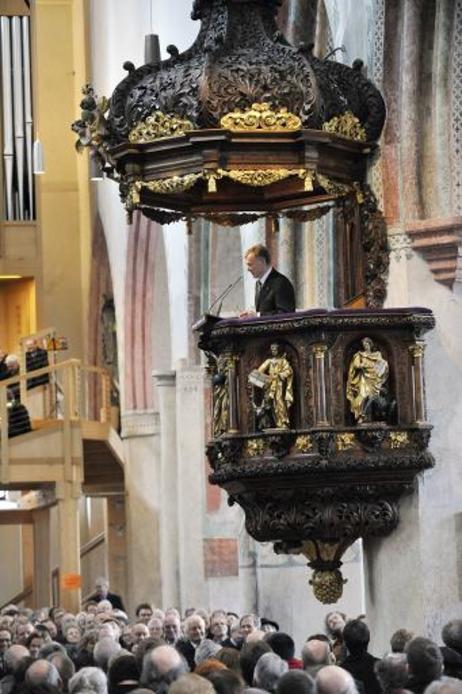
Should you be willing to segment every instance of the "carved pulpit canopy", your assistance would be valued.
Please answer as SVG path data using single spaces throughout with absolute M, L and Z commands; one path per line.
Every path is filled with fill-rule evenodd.
M 364 182 L 367 161 L 382 131 L 386 110 L 379 91 L 363 74 L 361 60 L 351 67 L 313 55 L 312 45 L 291 45 L 277 28 L 276 15 L 280 3 L 276 0 L 199 0 L 193 3 L 192 17 L 202 23 L 195 43 L 181 54 L 175 46 L 168 46 L 169 59 L 137 67 L 128 62 L 124 66 L 128 73 L 109 99 L 97 97 L 90 85 L 85 86 L 81 118 L 72 125 L 79 136 L 78 147 L 87 146 L 100 161 L 106 174 L 119 182 L 121 196 L 129 212 L 136 208 L 162 223 L 200 214 L 212 217 L 219 212 L 261 210 L 269 213 L 351 194 Z

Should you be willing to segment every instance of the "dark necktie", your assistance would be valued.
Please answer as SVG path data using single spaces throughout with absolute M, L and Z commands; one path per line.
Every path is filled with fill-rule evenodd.
M 258 304 L 261 291 L 262 287 L 262 284 L 260 280 L 257 280 L 255 288 L 255 307 L 258 311 Z

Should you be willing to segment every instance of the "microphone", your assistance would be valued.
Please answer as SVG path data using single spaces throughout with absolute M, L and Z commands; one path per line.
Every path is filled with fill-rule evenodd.
M 226 297 L 237 285 L 243 278 L 243 275 L 240 275 L 239 277 L 227 286 L 225 290 L 221 293 L 209 307 L 207 313 L 210 313 L 215 306 L 220 302 L 216 316 L 219 316 L 220 314 L 223 302 Z

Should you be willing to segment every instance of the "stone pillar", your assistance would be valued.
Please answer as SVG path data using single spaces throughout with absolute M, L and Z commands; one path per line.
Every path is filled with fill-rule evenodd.
M 181 610 L 190 605 L 196 606 L 206 604 L 207 592 L 204 573 L 203 542 L 204 533 L 203 518 L 205 505 L 204 416 L 204 369 L 200 367 L 190 367 L 177 370 L 176 420 L 177 424 L 178 488 L 177 507 L 178 511 L 179 545 L 180 603 Z
M 80 575 L 80 534 L 79 501 L 81 494 L 81 485 L 77 482 L 61 482 L 56 484 L 56 494 L 58 510 L 58 537 L 60 578 L 62 582 L 68 574 Z M 60 600 L 62 606 L 68 611 L 75 613 L 79 612 L 81 600 L 81 589 L 77 587 L 64 587 L 61 582 Z
M 293 283 L 295 280 L 294 247 L 294 222 L 287 219 L 281 219 L 280 224 L 280 229 L 278 235 L 278 270 L 289 278 Z
M 123 494 L 118 494 L 107 498 L 107 546 L 108 576 L 110 583 L 111 591 L 122 596 L 124 601 L 127 594 L 127 569 L 126 523 L 125 504 L 125 498 Z
M 420 424 L 426 422 L 425 401 L 424 365 L 423 362 L 425 345 L 422 341 L 418 341 L 409 347 L 413 362 L 412 366 L 413 384 L 413 399 L 414 419 L 415 423 Z
M 127 602 L 129 611 L 133 612 L 137 604 L 148 599 L 158 605 L 162 604 L 160 564 L 159 520 L 160 490 L 160 453 L 159 414 L 152 412 L 128 413 L 122 416 L 122 434 L 126 451 L 125 462 L 126 515 L 127 521 L 127 573 L 128 583 Z
M 34 601 L 36 606 L 48 605 L 52 605 L 51 594 L 51 574 L 50 551 L 50 512 L 49 508 L 34 510 L 33 514 L 34 546 Z
M 156 371 L 153 375 L 157 390 L 159 402 L 160 420 L 160 445 L 161 461 L 160 484 L 161 513 L 160 528 L 160 559 L 163 606 L 179 606 L 180 599 L 178 567 L 179 557 L 177 492 L 178 482 L 176 402 L 176 375 L 174 371 L 162 372 Z

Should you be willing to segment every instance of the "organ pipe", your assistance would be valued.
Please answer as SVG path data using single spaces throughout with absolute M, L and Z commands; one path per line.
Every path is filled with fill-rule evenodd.
M 2 114 L 0 121 L 3 126 L 3 153 L 5 216 L 7 220 L 22 220 L 34 218 L 34 207 L 33 148 L 33 130 L 30 55 L 30 19 L 26 16 L 10 17 L 2 16 L 0 21 L 1 110 Z
M 13 69 L 13 101 L 14 123 L 15 160 L 17 175 L 17 190 L 19 207 L 17 216 L 20 220 L 24 219 L 24 109 L 24 103 L 22 57 L 21 36 L 21 21 L 19 17 L 13 17 L 12 22 Z
M 24 78 L 24 93 L 25 115 L 26 156 L 28 193 L 29 203 L 29 218 L 34 218 L 33 176 L 32 169 L 32 148 L 33 136 L 32 103 L 30 65 L 29 19 L 26 15 L 21 19 L 22 25 L 23 68 Z
M 11 73 L 11 44 L 10 23 L 8 17 L 0 17 L 0 23 L 2 74 L 3 125 L 3 134 L 4 148 L 3 153 L 6 211 L 6 220 L 14 219 L 13 198 L 13 167 L 14 163 L 13 128 L 12 90 Z

